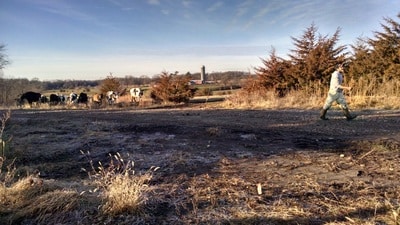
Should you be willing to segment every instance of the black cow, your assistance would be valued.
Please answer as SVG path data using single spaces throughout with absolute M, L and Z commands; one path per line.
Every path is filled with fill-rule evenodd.
M 17 100 L 17 104 L 20 106 L 21 106 L 26 102 L 28 102 L 32 107 L 32 103 L 40 103 L 42 96 L 42 94 L 30 91 L 28 92 L 26 92 L 20 96 L 21 97 Z
M 57 105 L 60 101 L 60 99 L 58 95 L 54 94 L 50 94 L 49 99 L 51 105 Z
M 78 103 L 82 103 L 87 104 L 88 102 L 88 98 L 87 94 L 82 92 L 82 93 L 79 94 L 77 101 Z

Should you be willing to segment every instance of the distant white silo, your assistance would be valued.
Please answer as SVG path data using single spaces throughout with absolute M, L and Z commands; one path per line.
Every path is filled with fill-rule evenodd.
M 205 83 L 207 78 L 206 77 L 205 68 L 204 64 L 201 68 L 201 82 L 204 83 Z

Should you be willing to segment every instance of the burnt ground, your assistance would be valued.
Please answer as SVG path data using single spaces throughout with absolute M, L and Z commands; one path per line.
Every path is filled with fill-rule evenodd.
M 20 173 L 33 173 L 38 170 L 42 178 L 76 182 L 87 179 L 87 175 L 81 168 L 90 169 L 88 158 L 80 152 L 90 152 L 90 158 L 95 162 L 100 161 L 107 165 L 110 155 L 118 153 L 135 162 L 135 170 L 146 171 L 153 166 L 160 167 L 151 183 L 155 188 L 155 194 L 163 206 L 156 206 L 153 221 L 172 221 L 176 224 L 244 224 L 248 223 L 259 224 L 269 223 L 274 224 L 324 224 L 328 222 L 378 221 L 383 224 L 390 224 L 390 216 L 400 202 L 400 110 L 366 110 L 354 111 L 359 115 L 354 121 L 346 121 L 339 110 L 328 111 L 329 121 L 318 120 L 318 110 L 240 110 L 207 108 L 202 106 L 162 109 L 145 109 L 141 108 L 82 110 L 13 110 L 5 133 L 12 137 L 10 149 Z M 238 204 L 236 210 L 249 213 L 244 218 L 230 208 L 229 204 Z M 232 197 L 227 190 L 231 186 L 236 197 Z M 365 197 L 366 204 L 357 204 L 361 197 Z M 181 196 L 184 190 L 191 200 Z M 257 186 L 261 187 L 262 193 L 257 193 Z M 169 188 L 167 195 L 163 188 Z M 181 204 L 177 201 L 187 201 Z M 387 200 L 392 208 L 388 207 Z

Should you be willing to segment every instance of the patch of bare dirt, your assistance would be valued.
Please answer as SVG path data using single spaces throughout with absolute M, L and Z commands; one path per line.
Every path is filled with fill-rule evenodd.
M 346 121 L 340 111 L 332 110 L 328 112 L 329 121 L 319 120 L 317 110 L 236 110 L 193 108 L 161 109 L 134 109 L 118 110 L 45 110 L 13 110 L 6 132 L 13 136 L 11 149 L 21 173 L 39 170 L 43 179 L 58 179 L 76 181 L 87 179 L 87 175 L 80 168 L 90 169 L 88 161 L 81 152 L 90 152 L 93 161 L 109 162 L 109 154 L 118 153 L 133 160 L 138 171 L 146 171 L 152 166 L 160 167 L 152 183 L 155 190 L 152 210 L 155 216 L 147 223 L 168 222 L 175 224 L 324 224 L 328 222 L 375 221 L 386 224 L 392 209 L 385 206 L 384 202 L 389 201 L 396 205 L 400 200 L 400 110 L 371 110 L 357 111 L 358 117 L 352 121 Z M 361 206 L 355 203 L 362 197 L 374 199 L 376 204 Z M 247 215 L 239 215 L 240 210 Z

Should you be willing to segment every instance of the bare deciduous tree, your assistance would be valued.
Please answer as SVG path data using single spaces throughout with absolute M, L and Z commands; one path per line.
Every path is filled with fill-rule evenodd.
M 8 60 L 8 56 L 4 53 L 6 49 L 5 50 L 5 46 L 4 44 L 0 44 L 0 70 L 5 68 L 5 66 L 6 66 L 11 62 Z

